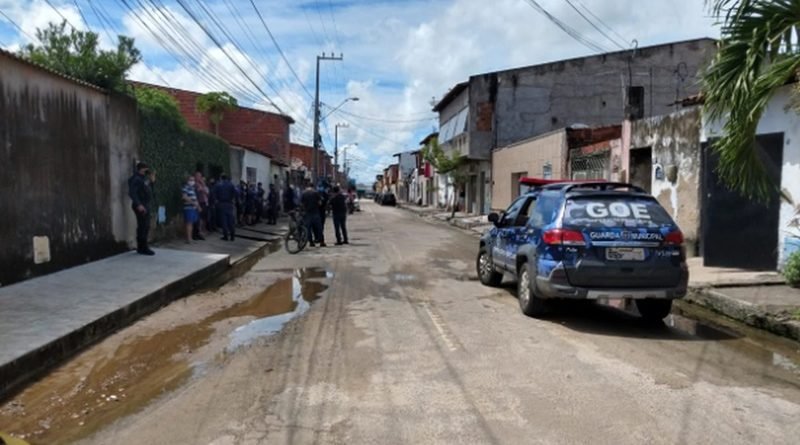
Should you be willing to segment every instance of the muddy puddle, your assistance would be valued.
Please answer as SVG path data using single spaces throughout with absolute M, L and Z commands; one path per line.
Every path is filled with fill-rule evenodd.
M 35 444 L 56 444 L 69 443 L 86 436 L 120 418 L 136 412 L 158 397 L 176 389 L 188 381 L 194 373 L 208 365 L 209 356 L 217 359 L 257 340 L 278 333 L 287 322 L 305 313 L 328 287 L 323 281 L 331 276 L 323 269 L 298 269 L 288 278 L 281 279 L 253 297 L 218 311 L 197 322 L 172 327 L 147 336 L 135 336 L 125 340 L 109 353 L 109 348 L 93 347 L 31 386 L 0 407 L 0 429 Z M 218 350 L 198 356 L 197 351 L 210 343 L 220 325 L 233 328 L 221 342 Z

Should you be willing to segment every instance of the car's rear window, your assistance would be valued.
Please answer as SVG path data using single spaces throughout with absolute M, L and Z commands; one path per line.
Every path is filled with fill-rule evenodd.
M 656 228 L 674 224 L 670 216 L 654 198 L 637 197 L 597 196 L 595 197 L 574 197 L 567 200 L 563 220 L 565 225 L 591 228 L 606 227 L 610 228 L 617 227 L 623 227 Z

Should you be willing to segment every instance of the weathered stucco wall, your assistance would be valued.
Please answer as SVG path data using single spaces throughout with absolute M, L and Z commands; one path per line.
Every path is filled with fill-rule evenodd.
M 700 194 L 702 153 L 701 146 L 701 111 L 699 107 L 684 110 L 670 114 L 632 122 L 631 139 L 631 150 L 652 148 L 652 193 L 669 213 L 681 228 L 687 241 L 686 245 L 690 255 L 695 255 L 700 232 L 701 210 L 701 198 Z
M 492 179 L 493 179 L 491 204 L 493 209 L 498 210 L 506 209 L 510 204 L 519 185 L 514 179 L 520 174 L 523 176 L 542 177 L 543 167 L 548 162 L 552 168 L 552 179 L 566 178 L 567 172 L 565 163 L 567 158 L 567 137 L 564 129 L 535 138 L 531 139 L 493 151 L 492 168 Z
M 85 86 L 0 53 L 0 163 L 6 173 L 0 176 L 0 237 L 3 247 L 0 251 L 0 281 L 3 285 L 101 258 L 126 249 L 132 225 L 125 213 L 125 207 L 130 213 L 125 183 L 132 169 L 130 162 L 138 148 L 136 108 L 131 99 L 110 97 L 101 90 Z M 49 261 L 44 261 L 47 255 L 34 257 L 34 237 L 45 237 L 42 247 L 49 248 Z
M 644 90 L 643 104 L 645 117 L 657 116 L 676 111 L 670 104 L 677 100 L 698 92 L 699 71 L 708 63 L 716 49 L 716 42 L 710 39 L 701 39 L 618 52 L 504 71 L 496 73 L 496 85 L 490 75 L 476 76 L 470 79 L 471 103 L 471 118 L 490 116 L 497 130 L 491 137 L 475 137 L 471 126 L 472 149 L 480 153 L 484 145 L 499 147 L 575 124 L 585 124 L 593 127 L 618 124 L 624 120 L 625 98 L 624 86 L 641 86 Z M 480 104 L 490 99 L 495 94 L 496 102 L 492 115 L 489 110 L 479 111 Z

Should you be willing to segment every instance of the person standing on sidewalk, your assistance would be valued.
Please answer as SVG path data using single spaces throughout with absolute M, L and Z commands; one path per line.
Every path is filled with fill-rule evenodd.
M 208 227 L 206 223 L 209 204 L 209 190 L 205 182 L 202 172 L 198 171 L 194 174 L 195 184 L 195 188 L 197 199 L 199 206 L 199 218 L 193 225 L 193 233 L 192 238 L 195 240 L 205 240 L 201 233 L 203 229 L 208 230 Z
M 210 178 L 207 185 L 208 193 L 208 205 L 206 219 L 206 227 L 208 232 L 215 232 L 218 224 L 218 214 L 216 209 L 216 205 L 213 194 L 212 192 L 216 185 L 216 181 L 214 178 Z
M 218 219 L 220 223 L 223 233 L 222 240 L 229 241 L 234 241 L 235 237 L 237 192 L 236 187 L 232 184 L 226 175 L 221 175 L 220 181 L 215 186 L 212 193 L 217 209 L 219 215 Z
M 278 210 L 279 204 L 279 198 L 278 193 L 274 184 L 270 184 L 269 188 L 269 192 L 267 196 L 267 224 L 274 225 L 277 223 Z
M 342 192 L 338 185 L 333 188 L 333 195 L 330 200 L 330 204 L 335 234 L 337 240 L 336 245 L 349 244 L 346 222 L 348 211 L 348 197 Z
M 153 178 L 148 182 L 149 168 L 145 163 L 139 162 L 136 166 L 136 173 L 128 180 L 129 196 L 132 201 L 132 208 L 136 216 L 137 222 L 137 253 L 150 256 L 156 254 L 148 247 L 148 240 L 150 225 L 150 203 L 152 199 L 152 192 L 151 185 Z
M 257 182 L 256 199 L 256 217 L 255 222 L 260 224 L 261 219 L 264 215 L 265 199 L 266 192 L 261 182 Z
M 194 176 L 188 176 L 187 181 L 182 189 L 182 198 L 184 205 L 184 216 L 186 231 L 186 243 L 190 244 L 193 238 L 193 232 L 194 226 L 199 220 L 199 212 L 200 208 L 196 193 L 196 182 Z
M 304 222 L 309 233 L 310 246 L 314 247 L 317 242 L 321 247 L 326 247 L 320 212 L 322 208 L 321 205 L 321 198 L 318 192 L 317 192 L 310 183 L 301 197 L 301 202 L 304 212 Z

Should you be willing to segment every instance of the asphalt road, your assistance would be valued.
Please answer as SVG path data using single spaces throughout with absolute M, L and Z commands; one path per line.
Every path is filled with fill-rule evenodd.
M 51 443 L 80 439 L 87 444 L 281 444 L 314 443 L 371 444 L 477 443 L 694 444 L 796 444 L 800 433 L 800 363 L 797 344 L 746 335 L 746 331 L 697 323 L 676 315 L 659 327 L 648 326 L 619 310 L 594 306 L 562 307 L 544 321 L 522 316 L 510 288 L 484 288 L 474 277 L 475 238 L 452 228 L 423 220 L 399 209 L 363 204 L 364 211 L 350 218 L 352 246 L 311 249 L 293 257 L 282 251 L 265 258 L 243 277 L 222 287 L 180 301 L 102 343 L 17 400 L 32 418 L 49 420 L 48 428 L 25 427 L 32 442 Z M 101 383 L 84 399 L 69 406 L 68 395 L 87 391 L 94 380 Z M 44 411 L 55 394 L 67 403 Z M 109 393 L 122 394 L 109 402 Z

